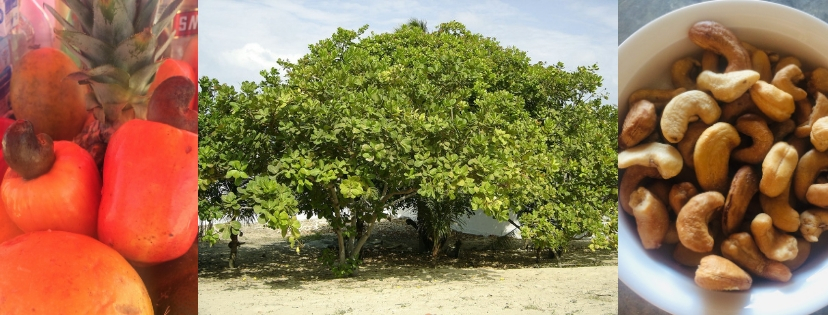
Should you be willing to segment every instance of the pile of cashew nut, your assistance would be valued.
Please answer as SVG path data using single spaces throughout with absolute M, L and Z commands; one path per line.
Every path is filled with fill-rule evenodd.
M 674 90 L 638 90 L 629 97 L 629 111 L 620 127 L 618 165 L 622 172 L 618 198 L 622 209 L 635 218 L 638 234 L 645 249 L 655 249 L 665 245 L 674 245 L 673 258 L 680 264 L 696 268 L 695 281 L 700 287 L 710 290 L 748 290 L 755 276 L 786 283 L 809 256 L 811 246 L 828 227 L 828 97 L 828 68 L 804 68 L 796 56 L 783 56 L 741 41 L 726 27 L 716 22 L 702 20 L 689 29 L 689 39 L 705 50 L 700 60 L 689 56 L 674 62 L 671 73 Z

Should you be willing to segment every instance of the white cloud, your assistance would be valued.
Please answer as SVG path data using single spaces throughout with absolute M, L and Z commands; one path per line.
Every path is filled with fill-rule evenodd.
M 276 66 L 277 56 L 276 54 L 257 43 L 249 43 L 240 48 L 222 52 L 222 56 L 233 65 L 249 69 L 256 70 L 268 69 Z

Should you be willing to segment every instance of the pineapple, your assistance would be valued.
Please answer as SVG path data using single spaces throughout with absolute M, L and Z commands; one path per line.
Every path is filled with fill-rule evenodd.
M 74 23 L 67 21 L 49 5 L 44 5 L 64 28 L 55 30 L 56 34 L 69 49 L 72 56 L 80 60 L 83 66 L 82 71 L 70 74 L 69 78 L 88 85 L 90 92 L 87 96 L 87 108 L 89 116 L 83 130 L 73 140 L 89 151 L 101 168 L 108 139 L 119 126 L 131 119 L 146 119 L 148 96 L 147 91 L 160 65 L 161 54 L 169 44 L 170 40 L 159 43 L 159 36 L 170 23 L 182 0 L 175 0 L 162 12 L 155 16 L 159 0 L 64 0 L 74 18 Z

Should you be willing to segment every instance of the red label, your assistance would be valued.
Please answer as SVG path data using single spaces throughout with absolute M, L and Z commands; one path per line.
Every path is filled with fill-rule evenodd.
M 196 35 L 198 34 L 198 12 L 196 9 L 195 11 L 183 12 L 178 12 L 174 18 L 175 35 L 176 37 Z

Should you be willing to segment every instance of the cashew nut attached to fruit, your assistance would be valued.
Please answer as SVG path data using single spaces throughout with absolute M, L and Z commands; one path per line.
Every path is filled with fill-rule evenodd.
M 818 241 L 818 238 L 822 232 L 828 229 L 828 209 L 810 209 L 801 213 L 801 222 L 800 231 L 805 240 L 813 243 Z
M 759 80 L 760 75 L 757 71 L 749 70 L 744 70 L 734 71 L 721 74 L 709 71 L 704 71 L 697 77 L 697 85 L 700 91 L 711 91 L 716 100 L 727 102 L 733 102 L 747 91 Z
M 789 119 L 793 113 L 795 108 L 793 97 L 786 92 L 764 81 L 759 80 L 750 89 L 750 95 L 753 101 L 760 110 L 771 119 L 775 121 L 783 121 Z
M 752 279 L 750 275 L 730 260 L 716 255 L 710 255 L 701 259 L 700 264 L 695 274 L 694 282 L 701 287 L 708 290 L 722 291 L 748 290 L 752 284 Z
M 782 263 L 768 259 L 762 254 L 753 239 L 749 233 L 742 232 L 733 234 L 723 242 L 721 248 L 723 256 L 752 273 L 761 277 L 776 281 L 785 282 L 789 281 L 792 275 L 790 269 Z
M 622 149 L 632 147 L 638 144 L 648 136 L 656 129 L 658 117 L 653 103 L 646 100 L 641 100 L 633 104 L 624 121 L 619 139 L 619 143 Z
M 751 69 L 750 55 L 746 49 L 742 46 L 740 41 L 733 33 L 720 23 L 709 21 L 702 21 L 694 24 L 690 29 L 688 34 L 691 41 L 702 48 L 724 56 L 728 62 L 725 72 Z
M 664 204 L 655 197 L 650 191 L 643 187 L 640 187 L 630 195 L 630 207 L 636 220 L 639 235 L 644 248 L 647 249 L 656 249 L 660 247 L 670 225 L 668 212 Z
M 739 229 L 744 218 L 745 213 L 751 200 L 759 189 L 759 175 L 751 166 L 743 166 L 735 174 L 723 207 L 722 222 L 722 228 L 725 235 L 729 235 L 735 232 Z
M 786 142 L 777 142 L 771 149 L 762 163 L 762 178 L 760 182 L 760 191 L 765 195 L 769 197 L 774 197 L 778 196 L 789 189 L 791 179 L 795 170 L 799 158 L 795 148 Z
M 807 92 L 796 86 L 796 83 L 804 79 L 804 75 L 801 70 L 800 67 L 794 64 L 790 64 L 776 72 L 771 83 L 771 84 L 791 95 L 795 101 L 801 100 L 807 98 Z
M 681 243 L 689 249 L 698 252 L 708 252 L 713 249 L 714 239 L 708 228 L 708 224 L 724 204 L 724 196 L 720 193 L 714 191 L 710 191 L 693 196 L 682 209 L 678 215 L 676 223 L 678 233 Z
M 682 93 L 672 99 L 664 108 L 660 124 L 664 138 L 671 143 L 676 143 L 681 141 L 689 123 L 695 121 L 699 118 L 707 124 L 712 124 L 716 122 L 721 114 L 721 110 L 716 101 L 711 96 L 704 92 L 695 90 Z
M 781 232 L 774 227 L 771 217 L 767 214 L 761 213 L 755 217 L 751 224 L 751 232 L 758 247 L 768 258 L 781 262 L 793 259 L 797 256 L 798 250 L 796 243 L 796 239 L 792 236 L 785 233 Z
M 729 124 L 723 122 L 719 122 L 706 129 L 702 134 L 696 144 L 694 155 L 695 172 L 701 189 L 707 191 L 711 191 L 725 192 L 730 182 L 728 178 L 729 172 L 729 162 L 731 151 L 740 144 L 740 138 L 735 128 Z
M 734 160 L 750 164 L 758 164 L 762 162 L 770 150 L 774 140 L 774 137 L 769 128 L 765 119 L 753 114 L 746 114 L 737 119 L 735 127 L 738 131 L 751 137 L 753 144 L 749 147 L 735 150 L 732 154 Z
M 696 89 L 696 85 L 695 80 L 701 65 L 699 61 L 691 57 L 686 57 L 675 62 L 672 67 L 671 72 L 671 78 L 674 86 L 684 88 L 687 90 L 692 90 Z

